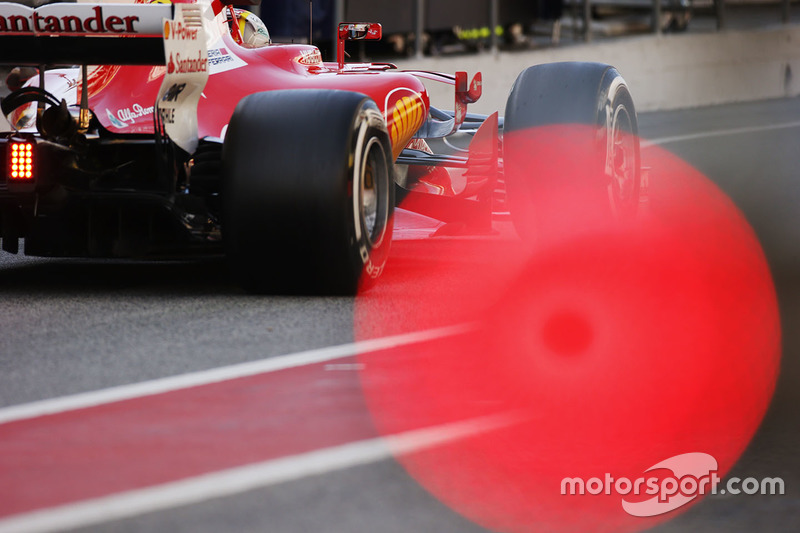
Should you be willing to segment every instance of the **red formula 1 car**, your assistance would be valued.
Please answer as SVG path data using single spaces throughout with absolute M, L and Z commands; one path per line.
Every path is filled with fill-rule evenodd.
M 226 254 L 238 282 L 252 291 L 353 293 L 360 281 L 376 279 L 384 268 L 392 236 L 396 198 L 404 197 L 404 206 L 448 223 L 467 217 L 466 231 L 488 231 L 499 191 L 509 190 L 512 217 L 523 235 L 529 232 L 522 214 L 539 208 L 526 182 L 536 180 L 536 168 L 509 173 L 526 164 L 507 156 L 511 132 L 552 124 L 586 124 L 594 134 L 601 179 L 595 183 L 602 202 L 618 213 L 636 209 L 639 186 L 639 154 L 634 106 L 624 81 L 613 67 L 588 62 L 535 65 L 518 76 L 503 117 L 467 114 L 466 107 L 481 96 L 481 75 L 404 72 L 387 63 L 345 63 L 345 41 L 380 39 L 382 27 L 374 23 L 340 23 L 338 62 L 323 62 L 319 49 L 310 45 L 271 43 L 265 26 L 253 15 L 217 1 L 198 0 L 171 4 L 48 4 L 35 9 L 19 4 L 0 3 L 0 47 L 3 63 L 39 68 L 39 74 L 3 99 L 2 110 L 8 124 L 0 124 L 0 232 L 4 251 L 17 253 L 21 238 L 27 255 L 57 257 L 171 257 L 189 254 Z M 447 111 L 432 106 L 423 80 L 453 85 L 454 107 Z

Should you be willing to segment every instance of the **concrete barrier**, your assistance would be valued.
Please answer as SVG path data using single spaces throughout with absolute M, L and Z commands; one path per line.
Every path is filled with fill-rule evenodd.
M 615 65 L 628 83 L 639 111 L 663 110 L 800 95 L 800 24 L 766 29 L 709 33 L 633 37 L 584 45 L 520 52 L 487 53 L 470 56 L 438 57 L 398 61 L 399 68 L 452 72 L 457 69 L 483 73 L 484 95 L 480 101 L 470 107 L 470 111 L 487 114 L 499 109 L 502 114 L 510 88 L 520 71 L 530 65 L 559 61 L 597 61 Z M 435 106 L 452 109 L 453 89 L 439 84 L 428 83 Z

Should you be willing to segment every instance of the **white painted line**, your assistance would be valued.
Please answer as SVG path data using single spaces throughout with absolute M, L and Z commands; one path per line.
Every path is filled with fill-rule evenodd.
M 0 424 L 143 397 L 244 377 L 283 370 L 401 346 L 419 343 L 464 333 L 470 329 L 466 326 L 461 325 L 404 334 L 300 352 L 243 363 L 99 390 L 8 407 L 0 409 Z
M 800 127 L 800 120 L 794 122 L 737 128 L 694 133 L 646 140 L 642 140 L 641 147 L 646 148 L 653 145 L 659 145 L 705 138 L 716 137 L 775 130 L 795 128 Z
M 84 527 L 233 495 L 256 489 L 389 459 L 395 455 L 417 451 L 509 426 L 522 420 L 520 416 L 507 414 L 486 417 L 397 434 L 386 438 L 370 439 L 185 479 L 175 482 L 13 516 L 0 521 L 0 533 L 39 533 Z

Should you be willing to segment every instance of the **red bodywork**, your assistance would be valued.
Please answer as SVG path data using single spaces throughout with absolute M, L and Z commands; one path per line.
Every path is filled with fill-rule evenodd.
M 247 95 L 261 91 L 295 89 L 335 89 L 360 92 L 370 96 L 384 114 L 392 143 L 395 159 L 426 120 L 430 103 L 428 93 L 420 80 L 413 75 L 401 72 L 393 72 L 385 65 L 349 64 L 340 70 L 336 63 L 323 63 L 318 48 L 309 45 L 277 44 L 251 49 L 238 45 L 230 35 L 224 34 L 222 47 L 209 49 L 209 56 L 236 58 L 233 64 L 246 63 L 230 70 L 211 74 L 198 107 L 199 137 L 224 137 L 225 129 L 238 102 Z M 135 66 L 105 66 L 95 70 L 90 77 L 90 106 L 103 126 L 114 133 L 153 133 L 152 111 L 146 112 L 155 100 L 162 81 L 165 67 Z M 109 117 L 109 113 L 119 120 L 115 122 Z

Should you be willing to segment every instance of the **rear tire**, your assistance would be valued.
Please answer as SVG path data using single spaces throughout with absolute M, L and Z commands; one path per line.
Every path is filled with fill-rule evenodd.
M 344 91 L 314 90 L 293 90 L 259 93 L 248 96 L 239 103 L 229 125 L 223 149 L 223 237 L 229 262 L 236 281 L 250 292 L 292 294 L 355 294 L 361 283 L 371 284 L 381 273 L 387 258 L 392 234 L 394 201 L 393 166 L 390 141 L 383 118 L 374 102 L 363 94 Z
M 585 228 L 563 228 L 565 224 L 581 224 L 585 226 L 611 219 L 626 219 L 635 215 L 639 200 L 640 178 L 640 153 L 637 118 L 633 101 L 625 81 L 613 66 L 598 63 L 567 62 L 538 65 L 528 68 L 519 75 L 508 98 L 504 121 L 504 163 L 510 210 L 518 233 L 527 240 L 540 240 L 542 233 L 563 235 L 565 231 L 580 231 Z M 533 139 L 554 143 L 556 150 L 531 145 Z M 558 142 L 572 142 L 574 146 L 558 146 Z M 578 161 L 591 167 L 577 169 Z

